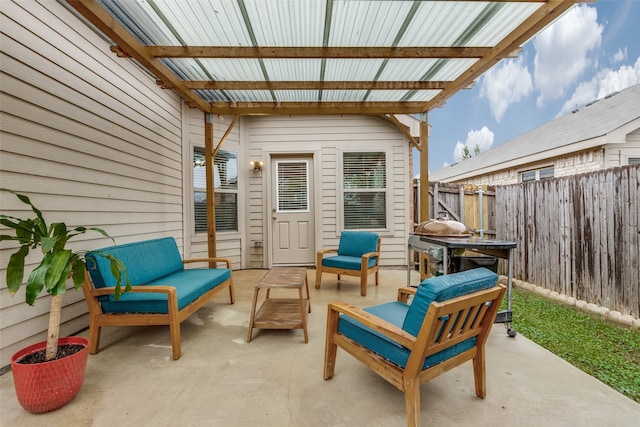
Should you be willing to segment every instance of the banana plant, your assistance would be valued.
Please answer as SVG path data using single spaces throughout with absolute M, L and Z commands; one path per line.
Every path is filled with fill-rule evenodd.
M 25 291 L 27 304 L 34 305 L 36 299 L 45 289 L 52 297 L 47 338 L 46 360 L 53 360 L 57 356 L 61 314 L 62 296 L 67 291 L 67 280 L 71 278 L 76 289 L 81 288 L 87 267 L 82 251 L 74 251 L 66 247 L 69 240 L 88 231 L 96 232 L 112 240 L 115 246 L 115 240 L 101 228 L 80 226 L 70 229 L 64 222 L 56 222 L 48 226 L 41 211 L 35 207 L 27 196 L 5 188 L 0 188 L 0 191 L 14 194 L 22 202 L 28 205 L 35 214 L 35 218 L 23 219 L 0 213 L 0 224 L 14 231 L 12 235 L 0 234 L 0 241 L 17 241 L 20 245 L 19 249 L 10 256 L 6 272 L 7 287 L 12 296 L 24 285 L 25 260 L 31 250 L 39 250 L 41 254 L 40 262 L 27 278 Z M 104 257 L 110 261 L 110 269 L 116 280 L 115 299 L 131 288 L 125 265 L 116 257 L 111 254 L 97 251 L 97 255 Z M 123 281 L 125 286 L 123 291 L 122 286 Z

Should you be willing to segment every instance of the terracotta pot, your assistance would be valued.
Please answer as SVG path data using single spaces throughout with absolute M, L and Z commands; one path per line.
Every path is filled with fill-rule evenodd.
M 78 393 L 83 383 L 88 355 L 88 339 L 81 337 L 67 337 L 59 339 L 59 345 L 70 344 L 84 345 L 84 349 L 74 354 L 61 359 L 35 364 L 21 364 L 16 361 L 28 355 L 46 348 L 46 342 L 38 343 L 27 347 L 15 353 L 11 359 L 11 365 L 17 397 L 19 402 L 24 409 L 32 413 L 41 413 L 53 411 L 63 406 L 72 400 Z

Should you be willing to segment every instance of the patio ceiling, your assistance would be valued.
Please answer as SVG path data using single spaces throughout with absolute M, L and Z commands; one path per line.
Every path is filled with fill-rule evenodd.
M 458 91 L 473 84 L 474 80 L 502 59 L 516 54 L 524 43 L 580 0 L 435 0 L 427 1 L 349 0 L 67 0 L 68 4 L 82 15 L 110 40 L 115 55 L 133 58 L 155 75 L 162 87 L 174 90 L 192 105 L 207 113 L 224 115 L 275 114 L 402 114 L 423 113 L 440 106 Z

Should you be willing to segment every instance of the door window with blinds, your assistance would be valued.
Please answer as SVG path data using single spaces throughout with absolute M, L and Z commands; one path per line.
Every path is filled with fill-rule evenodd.
M 215 155 L 214 162 L 215 215 L 216 231 L 238 231 L 238 157 L 237 152 L 221 150 Z M 195 233 L 207 233 L 206 170 L 206 157 L 203 147 L 194 147 L 193 158 L 194 213 Z
M 309 212 L 309 186 L 308 165 L 308 161 L 276 161 L 277 187 L 277 212 Z
M 344 229 L 385 229 L 387 225 L 387 187 L 386 152 L 343 152 L 343 213 Z

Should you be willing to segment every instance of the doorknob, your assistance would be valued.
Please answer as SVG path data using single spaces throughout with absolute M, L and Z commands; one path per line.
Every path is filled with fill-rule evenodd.
M 277 217 L 275 215 L 271 218 L 273 218 L 273 220 L 277 220 Z

